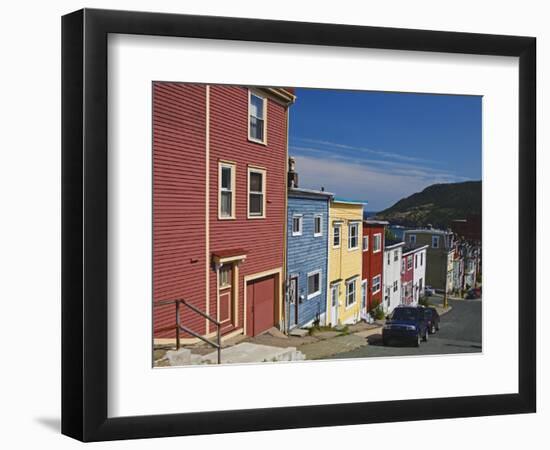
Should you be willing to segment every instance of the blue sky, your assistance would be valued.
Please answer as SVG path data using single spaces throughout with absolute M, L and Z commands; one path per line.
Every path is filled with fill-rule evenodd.
M 322 186 L 340 197 L 370 202 L 366 209 L 377 211 L 390 206 L 400 199 L 419 191 L 432 184 L 481 179 L 481 96 L 465 96 L 304 89 L 296 89 L 297 100 L 290 110 L 289 154 L 296 158 L 300 181 L 300 187 L 318 189 Z

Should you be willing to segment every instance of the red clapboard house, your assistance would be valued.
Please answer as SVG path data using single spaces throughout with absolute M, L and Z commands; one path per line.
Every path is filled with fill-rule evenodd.
M 382 303 L 384 290 L 383 279 L 383 268 L 385 227 L 389 223 L 385 221 L 369 220 L 363 220 L 363 242 L 362 249 L 363 253 L 362 270 L 363 279 L 362 284 L 366 297 L 366 310 L 369 311 L 373 308 Z
M 295 99 L 291 89 L 284 89 L 155 82 L 153 86 L 153 160 L 154 172 L 153 231 L 153 304 L 169 300 L 182 299 L 222 323 L 221 334 L 227 337 L 237 334 L 255 335 L 282 323 L 285 238 L 288 109 Z M 154 338 L 158 342 L 175 339 L 175 326 L 175 305 L 168 304 L 153 307 Z M 182 325 L 204 336 L 215 336 L 217 326 L 187 307 L 180 307 Z M 183 338 L 193 341 L 192 335 L 182 334 Z

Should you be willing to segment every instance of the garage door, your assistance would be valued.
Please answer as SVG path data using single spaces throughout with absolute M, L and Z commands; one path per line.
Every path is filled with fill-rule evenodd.
M 255 336 L 274 326 L 275 306 L 275 275 L 252 281 L 247 283 L 247 335 Z

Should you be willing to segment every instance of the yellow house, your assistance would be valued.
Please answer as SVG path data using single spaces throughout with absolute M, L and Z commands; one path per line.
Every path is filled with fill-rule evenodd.
M 330 203 L 329 216 L 329 228 L 330 232 L 328 247 L 328 272 L 327 323 L 333 325 L 354 323 L 360 320 L 361 298 L 362 252 L 361 250 L 362 236 L 363 203 L 349 201 L 335 200 Z

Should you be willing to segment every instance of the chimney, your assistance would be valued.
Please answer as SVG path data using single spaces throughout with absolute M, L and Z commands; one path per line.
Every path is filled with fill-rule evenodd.
M 289 157 L 289 161 L 288 166 L 289 166 L 288 179 L 288 183 L 287 183 L 289 188 L 298 188 L 298 174 L 295 170 L 296 163 L 294 158 L 293 157 Z

